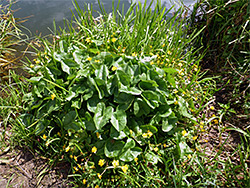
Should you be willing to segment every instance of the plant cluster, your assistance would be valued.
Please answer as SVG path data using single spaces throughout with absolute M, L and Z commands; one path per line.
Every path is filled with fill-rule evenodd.
M 126 14 L 122 14 L 115 7 L 112 15 L 106 13 L 104 9 L 101 9 L 102 15 L 93 19 L 91 9 L 81 10 L 75 1 L 75 6 L 78 13 L 73 24 L 68 21 L 68 33 L 65 29 L 55 33 L 52 43 L 47 40 L 40 39 L 44 48 L 43 52 L 39 51 L 36 59 L 28 64 L 26 68 L 31 76 L 27 81 L 31 84 L 30 91 L 23 95 L 24 110 L 15 123 L 16 136 L 25 144 L 41 152 L 50 159 L 51 163 L 70 161 L 72 174 L 82 185 L 91 182 L 97 186 L 117 181 L 125 185 L 137 185 L 140 180 L 131 176 L 136 173 L 143 177 L 147 174 L 144 181 L 150 184 L 148 177 L 153 180 L 153 184 L 158 185 L 162 181 L 162 177 L 173 164 L 170 159 L 173 154 L 177 160 L 189 160 L 193 152 L 187 142 L 194 143 L 197 138 L 194 134 L 197 130 L 190 128 L 198 121 L 192 114 L 196 111 L 195 104 L 199 101 L 198 66 L 199 59 L 188 45 L 195 38 L 195 34 L 186 35 L 186 26 L 177 12 L 172 18 L 166 18 L 167 12 L 157 3 L 157 11 L 153 11 L 145 6 L 133 4 Z M 148 169 L 157 168 L 149 173 Z M 166 169 L 159 172 L 158 168 Z M 129 179 L 133 179 L 132 183 Z

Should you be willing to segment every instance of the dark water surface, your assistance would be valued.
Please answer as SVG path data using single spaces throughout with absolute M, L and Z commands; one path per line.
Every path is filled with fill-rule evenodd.
M 75 11 L 72 0 L 17 0 L 17 2 L 13 4 L 12 9 L 17 10 L 14 14 L 17 18 L 29 17 L 27 22 L 22 24 L 29 29 L 32 35 L 37 34 L 37 35 L 41 33 L 43 35 L 49 34 L 52 32 L 47 28 L 51 28 L 53 31 L 53 21 L 55 21 L 57 25 L 63 26 L 63 19 L 65 18 L 70 20 L 72 15 L 71 10 Z M 169 9 L 174 4 L 177 10 L 182 5 L 180 0 L 161 0 L 162 4 Z M 98 0 L 77 0 L 80 7 L 83 8 L 85 4 L 92 4 L 94 10 L 99 10 Z M 123 3 L 125 12 L 128 9 L 132 2 L 137 2 L 145 3 L 145 0 L 120 0 L 120 6 L 121 8 Z M 116 6 L 119 0 L 101 0 L 107 12 L 110 12 L 112 8 L 112 1 L 114 1 L 114 5 Z M 196 0 L 183 0 L 186 6 L 192 5 Z M 146 3 L 149 4 L 150 0 Z M 93 16 L 97 16 L 97 14 Z

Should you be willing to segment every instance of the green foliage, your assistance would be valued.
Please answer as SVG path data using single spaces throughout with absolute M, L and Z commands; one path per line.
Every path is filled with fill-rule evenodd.
M 93 180 L 93 184 L 106 184 L 110 185 L 109 181 L 124 179 L 118 184 L 123 185 L 137 185 L 141 183 L 138 179 L 131 182 L 132 174 L 136 173 L 143 177 L 146 173 L 148 178 L 152 179 L 157 187 L 157 181 L 162 178 L 162 172 L 157 173 L 155 178 L 149 171 L 148 166 L 154 165 L 155 170 L 161 165 L 167 172 L 172 163 L 168 158 L 174 156 L 176 160 L 181 160 L 187 157 L 192 152 L 186 140 L 191 138 L 192 130 L 187 138 L 183 132 L 183 127 L 186 128 L 196 122 L 191 112 L 196 110 L 195 105 L 199 92 L 194 92 L 192 88 L 198 88 L 197 80 L 199 71 L 197 65 L 200 57 L 196 57 L 191 47 L 186 48 L 193 40 L 197 34 L 193 33 L 188 35 L 184 32 L 187 26 L 177 12 L 172 18 L 166 19 L 165 9 L 158 4 L 155 11 L 140 5 L 133 4 L 125 15 L 114 8 L 112 16 L 108 14 L 101 8 L 102 16 L 98 18 L 92 18 L 92 9 L 81 10 L 79 6 L 75 1 L 78 17 L 74 15 L 77 27 L 73 27 L 73 22 L 68 22 L 68 32 L 64 29 L 56 31 L 52 43 L 45 39 L 39 40 L 44 49 L 38 53 L 34 63 L 29 61 L 26 68 L 30 75 L 29 81 L 31 89 L 23 95 L 23 111 L 16 121 L 15 128 L 16 132 L 15 136 L 21 143 L 29 146 L 49 158 L 51 162 L 66 161 L 70 162 L 72 175 L 82 184 Z M 135 167 L 140 160 L 146 161 L 147 165 L 142 163 L 140 168 Z M 143 181 L 149 183 L 146 176 Z M 116 177 L 117 173 L 121 174 Z

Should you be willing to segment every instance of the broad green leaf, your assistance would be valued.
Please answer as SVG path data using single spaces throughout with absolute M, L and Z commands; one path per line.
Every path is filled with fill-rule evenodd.
M 97 79 L 98 78 L 104 81 L 107 81 L 107 77 L 109 76 L 109 71 L 106 65 L 101 65 L 100 68 L 95 71 L 95 75 Z
M 39 77 L 32 77 L 29 79 L 27 80 L 33 83 L 39 82 L 43 77 L 41 76 Z
M 125 127 L 127 124 L 127 119 L 126 112 L 123 110 L 116 109 L 116 111 L 112 114 L 111 119 L 111 123 L 118 132 L 122 131 Z
M 192 116 L 192 115 L 188 113 L 187 109 L 186 105 L 187 107 L 187 104 L 185 100 L 183 99 L 185 98 L 179 97 L 178 102 L 179 106 L 179 110 L 180 114 L 184 116 L 185 117 L 191 118 Z
M 124 152 L 129 149 L 136 147 L 134 146 L 136 145 L 134 140 L 130 138 L 128 138 L 126 143 L 123 148 L 122 152 Z
M 68 74 L 70 75 L 70 67 L 67 65 L 62 61 L 60 61 L 62 70 Z
M 69 112 L 63 117 L 62 122 L 64 127 L 68 126 L 69 124 L 73 123 L 76 118 L 76 112 L 75 111 L 71 111 Z
M 125 131 L 121 131 L 119 132 L 112 126 L 111 125 L 110 132 L 110 137 L 117 140 L 120 140 L 126 137 L 127 135 L 123 132 Z
M 119 154 L 122 150 L 125 144 L 123 141 L 113 140 L 114 139 L 111 139 L 107 140 L 105 145 L 104 152 L 106 157 L 110 158 L 114 158 L 119 156 Z
M 80 130 L 80 126 L 75 122 L 71 122 L 71 123 L 64 125 L 65 130 L 72 130 L 76 131 Z
M 87 109 L 91 112 L 95 113 L 97 106 L 101 101 L 100 100 L 97 95 L 94 95 L 92 98 L 87 101 Z
M 178 120 L 178 118 L 174 117 L 167 117 L 169 118 L 165 118 L 162 122 L 162 130 L 165 132 L 170 132 L 175 126 L 176 128 L 176 124 Z
M 123 93 L 121 92 L 134 95 L 141 95 L 141 91 L 138 89 L 134 87 L 128 87 L 121 84 L 121 86 L 119 90 L 119 92 Z
M 96 83 L 95 79 L 94 79 L 90 77 L 88 77 L 88 79 L 92 85 L 94 85 L 96 90 L 97 90 L 99 97 L 99 99 L 102 99 L 104 96 L 104 91 L 98 87 L 98 85 Z
M 106 125 L 111 117 L 113 116 L 113 108 L 110 106 L 109 106 L 106 108 L 104 103 L 102 102 L 98 104 L 96 109 L 95 114 L 93 119 L 96 127 L 98 129 L 100 129 Z
M 76 96 L 76 93 L 71 90 L 70 90 L 65 98 L 68 102 L 69 101 Z
M 142 153 L 142 149 L 138 147 L 134 147 L 134 148 L 129 149 L 119 156 L 119 159 L 125 162 L 130 162 L 132 161 Z
M 125 86 L 129 86 L 130 84 L 130 76 L 123 71 L 121 70 L 117 70 L 116 72 L 121 83 Z
M 114 95 L 112 94 L 116 95 L 118 93 L 118 89 L 120 84 L 118 79 L 117 76 L 118 75 L 113 75 L 108 79 L 107 84 L 107 90 L 110 95 Z
M 114 96 L 114 102 L 119 103 L 117 104 L 127 103 L 131 103 L 133 101 L 134 97 L 132 94 L 123 93 L 119 93 L 119 94 Z
M 141 115 L 146 115 L 150 113 L 150 108 L 146 102 L 147 101 L 140 99 L 142 98 L 136 98 L 136 99 L 134 103 L 134 114 L 138 117 L 143 116 Z
M 145 90 L 151 90 L 155 88 L 156 87 L 158 87 L 158 84 L 153 80 L 142 80 L 139 84 L 140 89 Z
M 144 99 L 151 108 L 154 109 L 159 106 L 158 101 L 159 101 L 159 97 L 155 92 L 148 90 L 147 91 L 143 91 L 142 94 L 143 99 Z
M 155 134 L 156 132 L 157 134 L 158 130 L 155 126 L 151 125 L 143 125 L 139 127 L 141 128 L 143 132 L 147 132 L 148 130 Z

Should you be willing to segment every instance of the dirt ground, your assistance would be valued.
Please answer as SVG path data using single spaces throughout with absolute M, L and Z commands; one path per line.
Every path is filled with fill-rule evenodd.
M 38 155 L 32 153 L 26 150 L 22 149 L 15 148 L 13 151 L 5 147 L 5 150 L 3 151 L 0 150 L 0 188 L 60 188 L 66 188 L 73 187 L 70 181 L 67 177 L 67 173 L 69 166 L 65 164 L 60 164 L 62 165 L 52 168 L 54 169 L 49 169 L 49 165 L 48 165 L 46 160 L 38 157 Z

